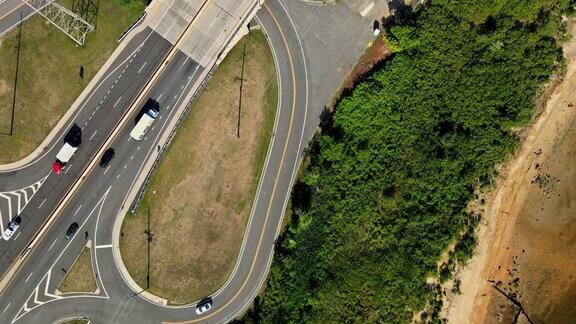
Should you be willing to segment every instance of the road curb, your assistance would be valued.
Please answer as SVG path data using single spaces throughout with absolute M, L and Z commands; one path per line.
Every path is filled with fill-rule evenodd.
M 234 40 L 235 34 L 227 40 L 227 44 L 222 51 L 212 58 L 207 66 L 213 66 L 203 71 L 195 85 L 190 89 L 196 89 L 189 92 L 184 99 L 169 123 L 166 130 L 159 138 L 157 143 L 151 150 L 152 154 L 142 168 L 139 175 L 133 183 L 131 189 L 125 197 L 122 206 L 115 219 L 112 232 L 112 250 L 114 262 L 119 272 L 127 285 L 137 294 L 144 299 L 151 303 L 162 306 L 179 308 L 184 307 L 192 307 L 196 305 L 198 301 L 184 305 L 176 306 L 167 305 L 167 300 L 146 291 L 136 283 L 128 271 L 122 259 L 119 242 L 123 221 L 131 206 L 136 200 L 155 165 L 172 140 L 177 130 L 177 127 L 186 114 L 196 96 L 210 78 L 211 74 L 227 51 L 229 44 Z M 261 6 L 257 5 L 252 12 L 237 29 L 240 29 L 252 19 Z M 157 145 L 163 149 L 159 152 L 153 148 Z
M 79 108 L 96 84 L 101 81 L 103 76 L 128 44 L 133 38 L 147 27 L 142 24 L 140 24 L 125 35 L 123 41 L 119 44 L 111 55 L 90 81 L 72 105 L 60 119 L 49 134 L 35 150 L 27 156 L 18 161 L 6 164 L 0 165 L 0 172 L 5 172 L 14 171 L 22 168 L 33 161 L 44 152 L 49 150 L 50 143 L 54 140 L 63 128 L 70 126 L 71 118 L 79 109 Z
M 99 82 L 102 76 L 108 69 L 126 46 L 137 34 L 144 30 L 144 27 L 134 29 L 126 38 L 125 41 L 120 44 L 84 90 L 74 104 L 61 119 L 42 144 L 31 154 L 27 157 L 17 162 L 0 166 L 0 171 L 12 171 L 20 168 L 29 163 L 44 151 L 47 147 L 46 143 L 49 143 L 58 133 L 76 111 L 89 92 L 87 89 L 91 89 L 95 84 Z M 35 245 L 42 237 L 53 221 L 53 217 L 50 217 L 36 235 L 28 246 L 10 266 L 0 281 L 0 295 L 3 293 L 7 285 L 11 282 L 14 275 L 20 268 L 29 255 L 29 253 Z

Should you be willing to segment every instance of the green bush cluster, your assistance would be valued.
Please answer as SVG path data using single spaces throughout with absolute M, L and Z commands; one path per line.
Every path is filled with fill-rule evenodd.
M 245 320 L 273 323 L 284 322 L 407 322 L 431 300 L 438 301 L 436 289 L 427 287 L 425 277 L 438 275 L 437 263 L 440 255 L 470 225 L 465 207 L 473 197 L 475 188 L 489 184 L 494 175 L 494 167 L 515 149 L 518 139 L 511 130 L 528 122 L 535 113 L 535 99 L 542 86 L 562 63 L 562 51 L 557 42 L 563 30 L 560 14 L 573 5 L 567 1 L 535 0 L 459 0 L 433 0 L 418 16 L 386 30 L 388 39 L 398 50 L 391 59 L 360 84 L 337 104 L 334 114 L 326 113 L 323 117 L 321 134 L 314 139 L 309 151 L 310 163 L 294 187 L 291 222 L 279 241 L 265 292 Z M 471 254 L 475 241 L 472 231 L 467 231 L 452 257 L 463 261 Z

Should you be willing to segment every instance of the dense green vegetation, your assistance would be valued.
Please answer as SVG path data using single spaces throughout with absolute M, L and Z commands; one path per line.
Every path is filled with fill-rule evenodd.
M 438 258 L 451 242 L 461 238 L 450 258 L 464 261 L 471 253 L 475 240 L 469 229 L 474 223 L 464 209 L 474 195 L 475 188 L 486 186 L 494 177 L 494 166 L 515 150 L 518 140 L 515 131 L 533 117 L 536 97 L 553 72 L 562 67 L 562 52 L 557 40 L 563 32 L 560 14 L 573 5 L 565 1 L 537 0 L 459 0 L 437 0 L 432 2 L 416 16 L 391 26 L 387 31 L 388 41 L 397 51 L 393 57 L 339 102 L 333 115 L 324 117 L 321 134 L 311 144 L 308 166 L 294 188 L 291 221 L 279 242 L 266 290 L 245 320 L 271 322 L 407 322 L 428 303 L 437 312 L 441 306 L 441 293 L 436 286 L 427 286 L 425 278 L 438 275 Z

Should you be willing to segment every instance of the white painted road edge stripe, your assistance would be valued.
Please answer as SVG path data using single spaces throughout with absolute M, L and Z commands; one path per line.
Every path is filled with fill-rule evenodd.
M 106 245 L 98 245 L 97 244 L 96 249 L 107 248 L 112 248 L 112 244 L 108 244 Z

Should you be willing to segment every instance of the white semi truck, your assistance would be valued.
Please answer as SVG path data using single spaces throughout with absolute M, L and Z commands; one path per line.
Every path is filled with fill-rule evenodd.
M 76 151 L 78 147 L 75 147 L 69 144 L 70 143 L 65 143 L 64 145 L 59 151 L 56 156 L 56 160 L 53 164 L 53 165 L 52 169 L 55 174 L 59 174 L 63 169 L 70 159 L 74 154 Z
M 144 113 L 138 122 L 133 129 L 130 134 L 130 136 L 136 140 L 140 140 L 144 135 L 146 132 L 158 115 L 158 111 L 157 111 L 153 109 L 149 109 L 146 113 Z

